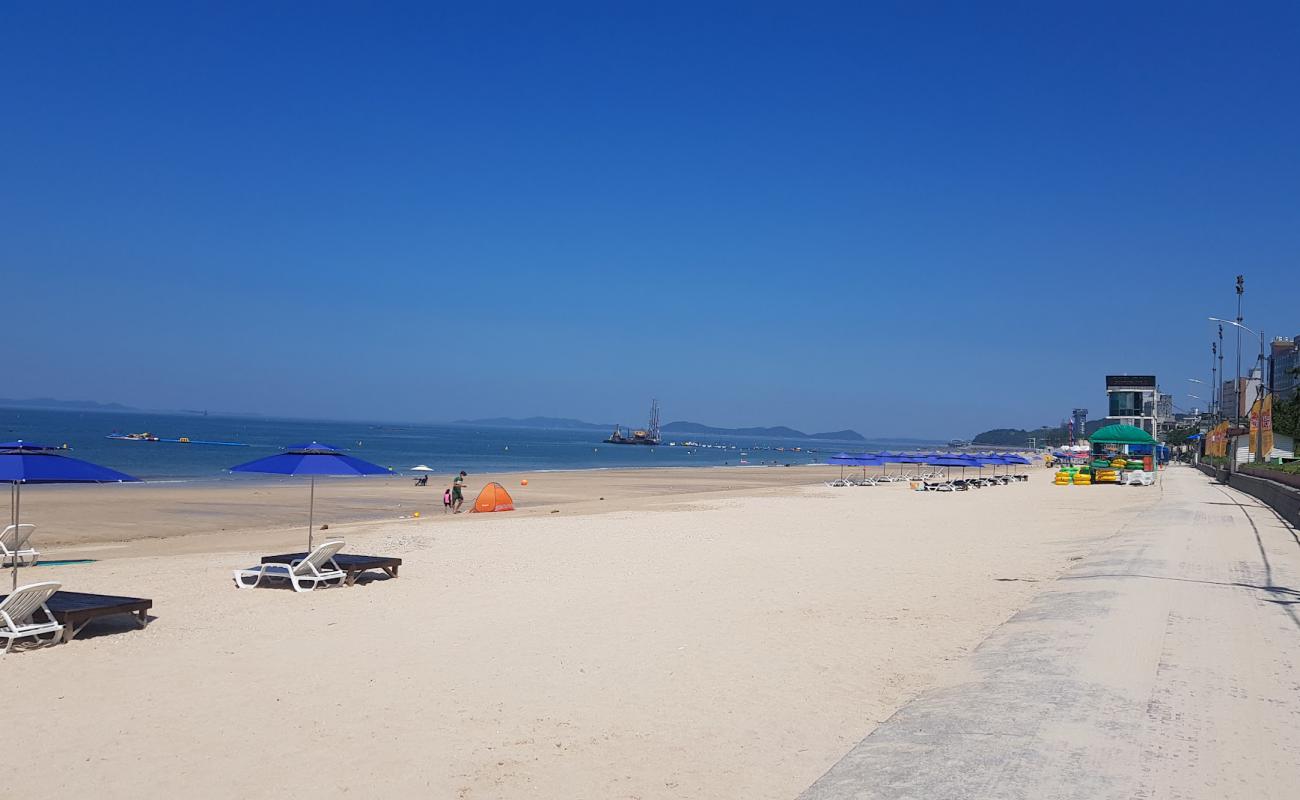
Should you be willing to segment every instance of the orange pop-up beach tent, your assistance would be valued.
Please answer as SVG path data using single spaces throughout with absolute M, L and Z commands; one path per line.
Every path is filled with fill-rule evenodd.
M 479 494 L 474 504 L 474 512 L 493 512 L 514 510 L 512 498 L 503 486 L 495 481 L 487 484 Z

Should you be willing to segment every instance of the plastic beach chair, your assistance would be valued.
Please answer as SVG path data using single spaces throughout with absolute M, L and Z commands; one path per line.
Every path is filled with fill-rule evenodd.
M 63 625 L 57 622 L 47 606 L 49 598 L 62 587 L 59 582 L 43 582 L 19 587 L 0 603 L 0 636 L 6 640 L 0 654 L 9 653 L 16 639 L 32 637 L 38 645 L 54 644 L 63 638 Z M 39 637 L 49 633 L 51 638 L 43 640 Z M 38 613 L 43 619 L 37 619 Z
M 27 523 L 16 525 L 8 525 L 0 535 L 0 564 L 11 567 L 16 559 L 19 566 L 32 566 L 38 562 L 40 553 L 27 544 L 35 529 L 35 524 Z
M 234 571 L 233 576 L 238 588 L 254 588 L 265 578 L 272 580 L 288 580 L 296 592 L 307 592 L 335 580 L 341 585 L 346 580 L 346 572 L 332 559 L 343 547 L 345 542 L 341 540 L 331 540 L 319 545 L 305 558 L 295 560 L 289 563 L 264 563 L 256 567 Z

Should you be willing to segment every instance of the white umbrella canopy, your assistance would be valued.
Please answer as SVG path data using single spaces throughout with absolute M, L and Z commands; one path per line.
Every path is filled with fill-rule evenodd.
M 422 464 L 410 468 L 409 471 L 414 472 L 432 472 L 437 471 L 432 468 Z

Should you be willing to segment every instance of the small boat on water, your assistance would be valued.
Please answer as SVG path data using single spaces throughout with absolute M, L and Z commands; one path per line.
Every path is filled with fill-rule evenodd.
M 115 432 L 106 436 L 107 439 L 120 441 L 166 443 L 192 444 L 214 446 L 235 446 L 246 447 L 251 445 L 244 443 L 198 440 L 189 439 L 189 437 L 167 438 L 160 437 L 147 432 L 126 434 Z
M 135 441 L 158 442 L 161 438 L 147 432 L 141 433 L 133 433 L 129 434 L 115 433 L 109 435 L 105 438 L 126 441 Z
M 646 430 L 631 430 L 625 435 L 622 431 L 621 425 L 617 425 L 612 435 L 603 442 L 611 444 L 627 444 L 656 446 L 662 443 L 660 431 L 660 414 L 657 400 L 652 400 L 652 404 L 649 421 Z M 696 443 L 685 442 L 684 446 L 691 446 Z

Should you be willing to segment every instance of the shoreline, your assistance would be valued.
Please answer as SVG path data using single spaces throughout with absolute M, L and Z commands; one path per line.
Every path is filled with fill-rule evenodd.
M 242 477 L 228 481 L 25 486 L 22 497 L 23 521 L 39 525 L 34 540 L 46 559 L 59 559 L 64 553 L 99 559 L 170 555 L 175 552 L 218 552 L 295 544 L 306 529 L 309 493 L 306 477 L 262 476 L 246 480 Z M 325 478 L 316 480 L 314 518 L 317 529 L 324 524 L 335 536 L 387 523 L 418 523 L 421 528 L 476 524 L 486 517 L 581 516 L 628 511 L 660 511 L 687 503 L 745 493 L 771 494 L 817 484 L 839 476 L 839 467 L 813 464 L 814 469 L 767 465 L 726 466 L 700 465 L 484 473 L 470 476 L 465 496 L 465 511 L 488 481 L 502 484 L 512 496 L 516 511 L 500 514 L 447 514 L 442 507 L 442 489 L 452 481 L 450 474 L 421 488 L 407 475 Z
M 490 475 L 551 474 L 621 471 L 693 470 L 770 468 L 825 467 L 836 466 L 821 462 L 798 463 L 773 461 L 742 464 L 683 464 L 627 466 L 565 467 L 529 469 L 494 469 L 481 473 Z M 219 477 L 210 476 L 143 478 L 136 482 L 119 484 L 125 486 L 156 486 L 182 484 L 193 486 L 211 485 L 222 486 L 240 483 L 253 483 L 276 482 L 282 480 L 306 480 L 306 476 L 281 476 L 259 473 L 234 473 Z M 394 470 L 390 475 L 362 476 L 316 476 L 319 481 L 356 480 L 377 480 L 398 478 L 413 479 L 426 474 L 430 476 L 443 475 L 454 477 L 456 471 L 419 473 L 408 470 Z

